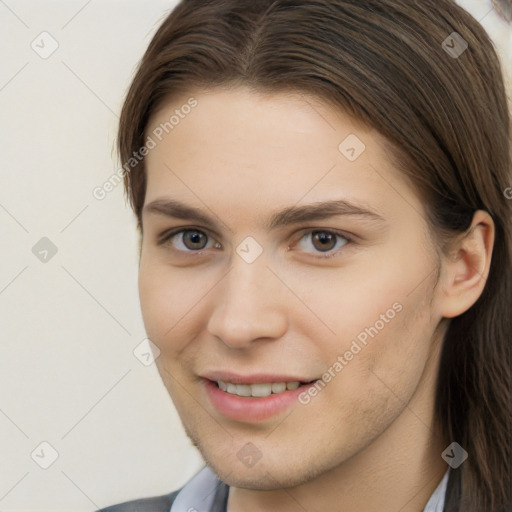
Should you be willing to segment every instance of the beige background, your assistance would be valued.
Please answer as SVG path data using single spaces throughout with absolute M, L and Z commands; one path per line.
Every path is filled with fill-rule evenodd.
M 145 366 L 133 353 L 145 337 L 137 297 L 137 237 L 131 212 L 125 205 L 121 185 L 100 201 L 91 193 L 119 167 L 112 153 L 120 105 L 134 69 L 153 32 L 176 2 L 159 0 L 90 0 L 72 1 L 0 0 L 0 17 L 2 40 L 2 65 L 0 69 L 1 149 L 0 186 L 0 450 L 0 511 L 5 512 L 26 511 L 85 512 L 130 498 L 167 493 L 185 483 L 201 466 L 201 459 L 189 442 L 153 365 Z M 462 1 L 493 34 L 505 60 L 511 61 L 512 38 L 510 26 L 498 19 L 489 1 Z

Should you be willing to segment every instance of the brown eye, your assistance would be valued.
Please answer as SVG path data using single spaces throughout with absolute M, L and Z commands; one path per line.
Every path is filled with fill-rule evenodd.
M 159 237 L 159 245 L 172 248 L 183 253 L 187 253 L 197 252 L 206 249 L 213 248 L 220 249 L 222 246 L 214 239 L 207 234 L 200 230 L 194 229 L 180 229 L 182 230 L 165 233 Z
M 207 236 L 203 233 L 199 231 L 191 230 L 187 230 L 182 232 L 182 239 L 183 243 L 188 249 L 195 250 L 199 250 L 204 249 L 207 241 Z
M 312 233 L 312 238 L 313 244 L 316 249 L 320 251 L 327 251 L 332 250 L 335 246 L 337 241 L 336 234 L 324 231 L 316 231 Z
M 297 245 L 298 249 L 311 254 L 315 257 L 320 258 L 325 258 L 337 255 L 344 247 L 346 245 L 352 241 L 350 238 L 345 235 L 335 231 L 315 229 L 309 231 L 304 234 Z M 319 254 L 324 253 L 323 256 Z

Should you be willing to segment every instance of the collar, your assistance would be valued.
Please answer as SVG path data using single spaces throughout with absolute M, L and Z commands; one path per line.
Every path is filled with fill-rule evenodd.
M 443 512 L 445 503 L 445 499 L 447 487 L 449 476 L 449 468 L 445 474 L 441 481 L 430 498 L 423 512 Z
M 227 512 L 226 506 L 229 488 L 225 483 L 220 480 L 209 466 L 206 466 L 195 475 L 182 489 L 178 494 L 169 511 L 170 512 Z M 449 468 L 440 483 L 431 496 L 423 512 L 443 512 L 445 504 L 445 499 L 449 477 Z
M 223 485 L 228 487 L 222 483 L 208 465 L 206 466 L 187 483 L 178 494 L 171 507 L 169 512 L 212 512 L 212 506 L 219 487 Z

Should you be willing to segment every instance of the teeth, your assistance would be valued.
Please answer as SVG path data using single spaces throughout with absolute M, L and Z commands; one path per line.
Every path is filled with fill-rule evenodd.
M 250 385 L 236 385 L 235 387 L 236 389 L 234 393 L 235 394 L 237 394 L 241 396 L 248 397 L 252 396 L 252 392 L 251 387 Z
M 244 397 L 266 397 L 272 394 L 276 394 L 281 393 L 287 390 L 295 390 L 300 386 L 300 382 L 297 381 L 285 383 L 284 382 L 278 383 L 271 383 L 243 384 L 235 384 L 219 380 L 217 383 L 220 389 L 229 393 Z
M 272 386 L 272 393 L 280 393 L 286 390 L 287 388 L 287 387 L 286 383 L 273 383 Z

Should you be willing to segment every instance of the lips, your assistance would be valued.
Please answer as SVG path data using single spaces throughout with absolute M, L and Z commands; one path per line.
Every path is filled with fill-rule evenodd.
M 317 379 L 294 375 L 254 373 L 255 374 L 237 374 L 226 371 L 212 371 L 210 372 L 206 372 L 199 376 L 214 382 L 222 381 L 234 384 L 261 384 L 265 383 L 298 382 L 302 384 L 309 383 Z
M 206 393 L 211 404 L 220 414 L 230 419 L 243 422 L 253 422 L 268 419 L 287 409 L 298 402 L 298 396 L 311 384 L 316 381 L 294 375 L 262 374 L 241 375 L 228 372 L 212 372 L 205 375 L 202 380 Z

